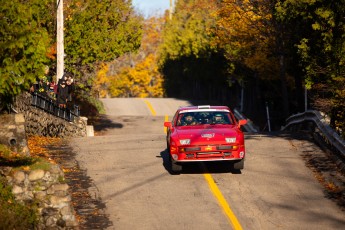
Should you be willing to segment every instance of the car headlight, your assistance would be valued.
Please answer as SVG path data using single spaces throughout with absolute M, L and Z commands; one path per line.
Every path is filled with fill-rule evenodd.
M 189 145 L 190 143 L 190 139 L 181 139 L 180 142 L 181 145 Z
M 225 138 L 226 142 L 229 143 L 235 143 L 236 141 L 236 137 L 232 137 L 234 138 Z

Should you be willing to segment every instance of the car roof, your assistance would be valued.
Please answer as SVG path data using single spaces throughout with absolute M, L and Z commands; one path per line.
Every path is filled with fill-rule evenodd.
M 192 112 L 212 111 L 217 111 L 230 112 L 230 110 L 228 106 L 219 106 L 203 105 L 199 105 L 197 106 L 187 106 L 181 107 L 178 109 L 179 113 Z

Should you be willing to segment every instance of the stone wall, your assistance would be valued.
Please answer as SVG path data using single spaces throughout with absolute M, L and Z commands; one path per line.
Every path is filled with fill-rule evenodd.
M 12 187 L 12 192 L 15 196 L 17 200 L 25 204 L 26 202 L 31 203 L 34 201 L 38 204 L 38 214 L 40 217 L 37 229 L 77 229 L 78 225 L 71 202 L 71 196 L 68 190 L 68 186 L 64 181 L 64 176 L 63 172 L 58 165 L 51 165 L 50 170 L 35 169 L 37 170 L 16 170 L 10 167 L 0 167 L 0 176 L 5 176 L 7 180 Z
M 61 118 L 57 117 L 31 105 L 32 98 L 30 93 L 25 93 L 17 97 L 15 106 L 19 113 L 23 113 L 25 120 L 25 127 L 26 135 L 33 135 L 53 137 L 81 137 L 87 135 L 86 129 L 87 125 L 87 118 L 83 117 L 76 117 L 74 122 L 69 122 Z
M 28 149 L 27 144 L 25 129 L 25 120 L 23 114 L 6 114 L 0 116 L 0 144 L 3 144 L 9 146 L 12 151 L 27 156 L 30 154 Z
M 12 191 L 18 201 L 25 203 L 34 201 L 39 204 L 39 216 L 40 216 L 38 229 L 78 229 L 78 223 L 75 217 L 68 186 L 64 181 L 64 173 L 58 165 L 51 165 L 49 170 L 38 169 L 34 170 L 20 170 L 5 166 L 0 166 L 0 176 L 4 176 L 12 187 Z M 26 137 L 33 135 L 52 137 L 81 137 L 87 135 L 87 118 L 81 117 L 75 118 L 75 122 L 69 122 L 61 118 L 57 117 L 31 105 L 32 96 L 28 93 L 25 93 L 16 98 L 16 103 L 15 107 L 18 113 L 16 114 L 8 114 L 0 115 L 0 144 L 4 144 L 10 146 L 11 150 L 24 155 L 30 155 Z

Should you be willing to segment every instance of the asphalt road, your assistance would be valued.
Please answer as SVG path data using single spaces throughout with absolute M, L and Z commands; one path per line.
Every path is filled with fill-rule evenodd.
M 143 229 L 184 229 L 188 230 L 231 229 L 323 229 L 342 229 L 345 225 L 345 214 L 335 202 L 327 198 L 323 188 L 311 170 L 306 166 L 302 156 L 307 152 L 317 151 L 314 145 L 306 141 L 293 139 L 286 135 L 246 135 L 246 154 L 245 169 L 240 171 L 231 171 L 226 164 L 198 164 L 192 165 L 179 175 L 172 175 L 167 164 L 167 155 L 163 122 L 168 116 L 170 121 L 178 106 L 191 104 L 187 101 L 168 99 L 119 99 L 103 99 L 107 111 L 106 124 L 102 126 L 102 136 L 73 139 L 74 150 L 77 154 L 76 158 L 80 165 L 93 180 L 98 190 L 97 194 L 106 205 L 106 213 L 113 224 L 108 229 L 124 230 Z

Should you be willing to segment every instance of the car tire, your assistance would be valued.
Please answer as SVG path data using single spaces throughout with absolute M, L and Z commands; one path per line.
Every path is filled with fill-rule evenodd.
M 183 168 L 181 164 L 179 164 L 172 159 L 170 155 L 170 159 L 171 167 L 172 172 L 176 173 L 180 173 L 181 172 Z
M 166 144 L 168 153 L 170 153 L 170 146 L 167 140 Z
M 241 160 L 237 161 L 233 163 L 233 169 L 238 170 L 244 169 L 244 158 Z

